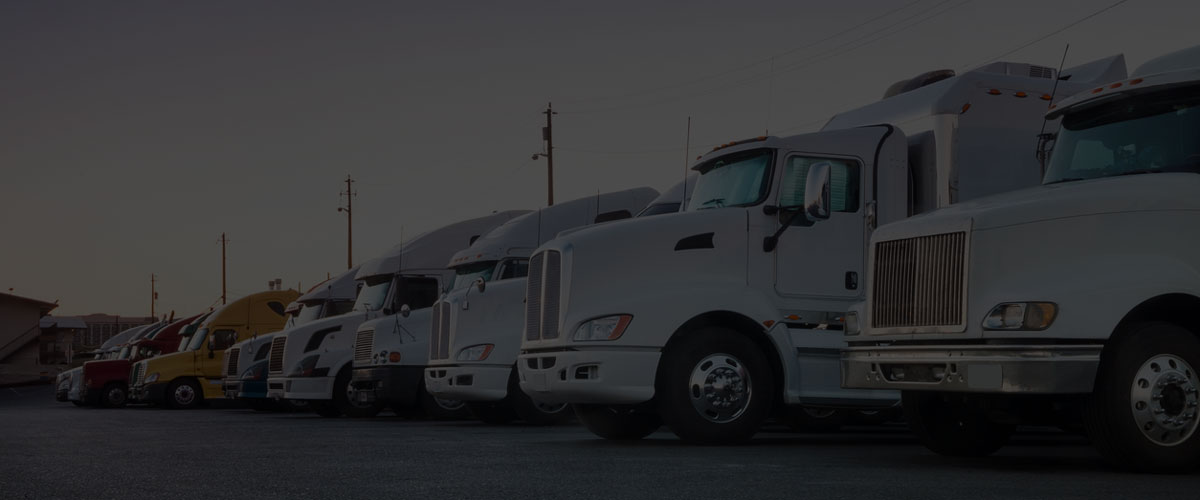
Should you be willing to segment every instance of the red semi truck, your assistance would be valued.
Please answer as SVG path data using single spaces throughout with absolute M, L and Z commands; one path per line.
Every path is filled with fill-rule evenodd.
M 128 390 L 128 378 L 132 363 L 142 359 L 176 351 L 183 336 L 191 335 L 197 326 L 202 315 L 196 315 L 191 317 L 174 321 L 151 335 L 137 340 L 124 347 L 129 354 L 118 359 L 95 360 L 84 363 L 82 373 L 86 393 L 84 401 L 91 405 L 100 404 L 105 407 L 114 408 L 124 406 L 127 400 Z

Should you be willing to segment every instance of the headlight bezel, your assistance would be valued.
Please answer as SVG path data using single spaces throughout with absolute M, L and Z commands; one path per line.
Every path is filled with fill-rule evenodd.
M 494 344 L 476 344 L 460 349 L 456 357 L 456 361 L 462 361 L 477 362 L 486 360 L 494 348 Z
M 590 319 L 579 324 L 573 333 L 571 338 L 573 342 L 601 342 L 614 341 L 621 338 L 632 321 L 633 316 L 629 314 L 614 314 Z
M 1003 302 L 991 308 L 981 323 L 982 329 L 986 331 L 1044 331 L 1051 327 L 1057 318 L 1059 312 L 1057 303 L 1046 301 L 1028 301 L 1024 302 Z
M 143 380 L 144 384 L 148 384 L 156 382 L 160 376 L 160 372 L 154 372 L 147 375 Z

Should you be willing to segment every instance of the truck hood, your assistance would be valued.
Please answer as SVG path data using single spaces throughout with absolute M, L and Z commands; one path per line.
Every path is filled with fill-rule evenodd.
M 1088 216 L 1100 214 L 1176 210 L 1200 210 L 1200 197 L 1194 196 L 1200 189 L 1200 175 L 1192 173 L 1157 173 L 1103 178 L 1043 185 L 954 205 L 897 223 L 883 226 L 876 231 L 875 241 L 884 241 L 924 234 L 936 234 L 962 227 L 964 222 L 969 222 L 973 230 L 985 230 L 1049 220 Z
M 161 366 L 169 366 L 178 363 L 182 363 L 186 361 L 190 362 L 195 352 L 189 350 L 162 355 L 142 361 L 140 361 L 146 363 L 147 374 L 152 373 Z

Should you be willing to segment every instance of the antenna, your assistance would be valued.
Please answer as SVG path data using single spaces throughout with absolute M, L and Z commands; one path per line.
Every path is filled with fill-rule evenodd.
M 688 168 L 690 153 L 690 130 L 691 116 L 687 116 L 687 123 L 685 145 L 685 159 L 683 173 L 683 191 L 681 201 L 681 209 L 686 208 L 687 197 L 688 189 L 687 191 Z
M 1039 161 L 1043 177 L 1046 170 L 1046 163 L 1048 159 L 1048 151 L 1047 147 L 1055 138 L 1057 134 L 1049 134 L 1045 133 L 1045 129 L 1047 120 L 1044 114 L 1041 126 L 1038 136 L 1038 143 L 1035 155 Z M 1069 42 L 1065 47 L 1055 79 L 1054 83 L 1052 87 L 1051 97 L 1048 103 L 1048 108 L 1054 105 L 1054 100 L 1059 82 L 1062 78 L 1061 74 L 1065 64 L 1065 60 L 1069 51 Z

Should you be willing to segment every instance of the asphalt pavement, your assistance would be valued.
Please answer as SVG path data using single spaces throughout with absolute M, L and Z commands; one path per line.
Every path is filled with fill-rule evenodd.
M 640 442 L 620 443 L 597 439 L 577 424 L 546 428 L 519 425 L 491 426 L 473 422 L 422 422 L 387 416 L 370 419 L 325 418 L 310 414 L 266 413 L 243 409 L 164 410 L 140 406 L 116 410 L 82 408 L 54 401 L 49 387 L 0 388 L 0 498 L 7 499 L 311 499 L 381 499 L 496 498 L 500 499 L 749 498 L 911 498 L 998 499 L 1021 498 L 1107 498 L 1200 499 L 1200 475 L 1166 476 L 1127 474 L 1110 469 L 1081 437 L 1046 429 L 1025 431 L 995 457 L 959 461 L 938 456 L 921 447 L 903 426 L 859 427 L 828 434 L 799 434 L 771 428 L 744 446 L 716 447 L 686 445 L 665 429 Z

